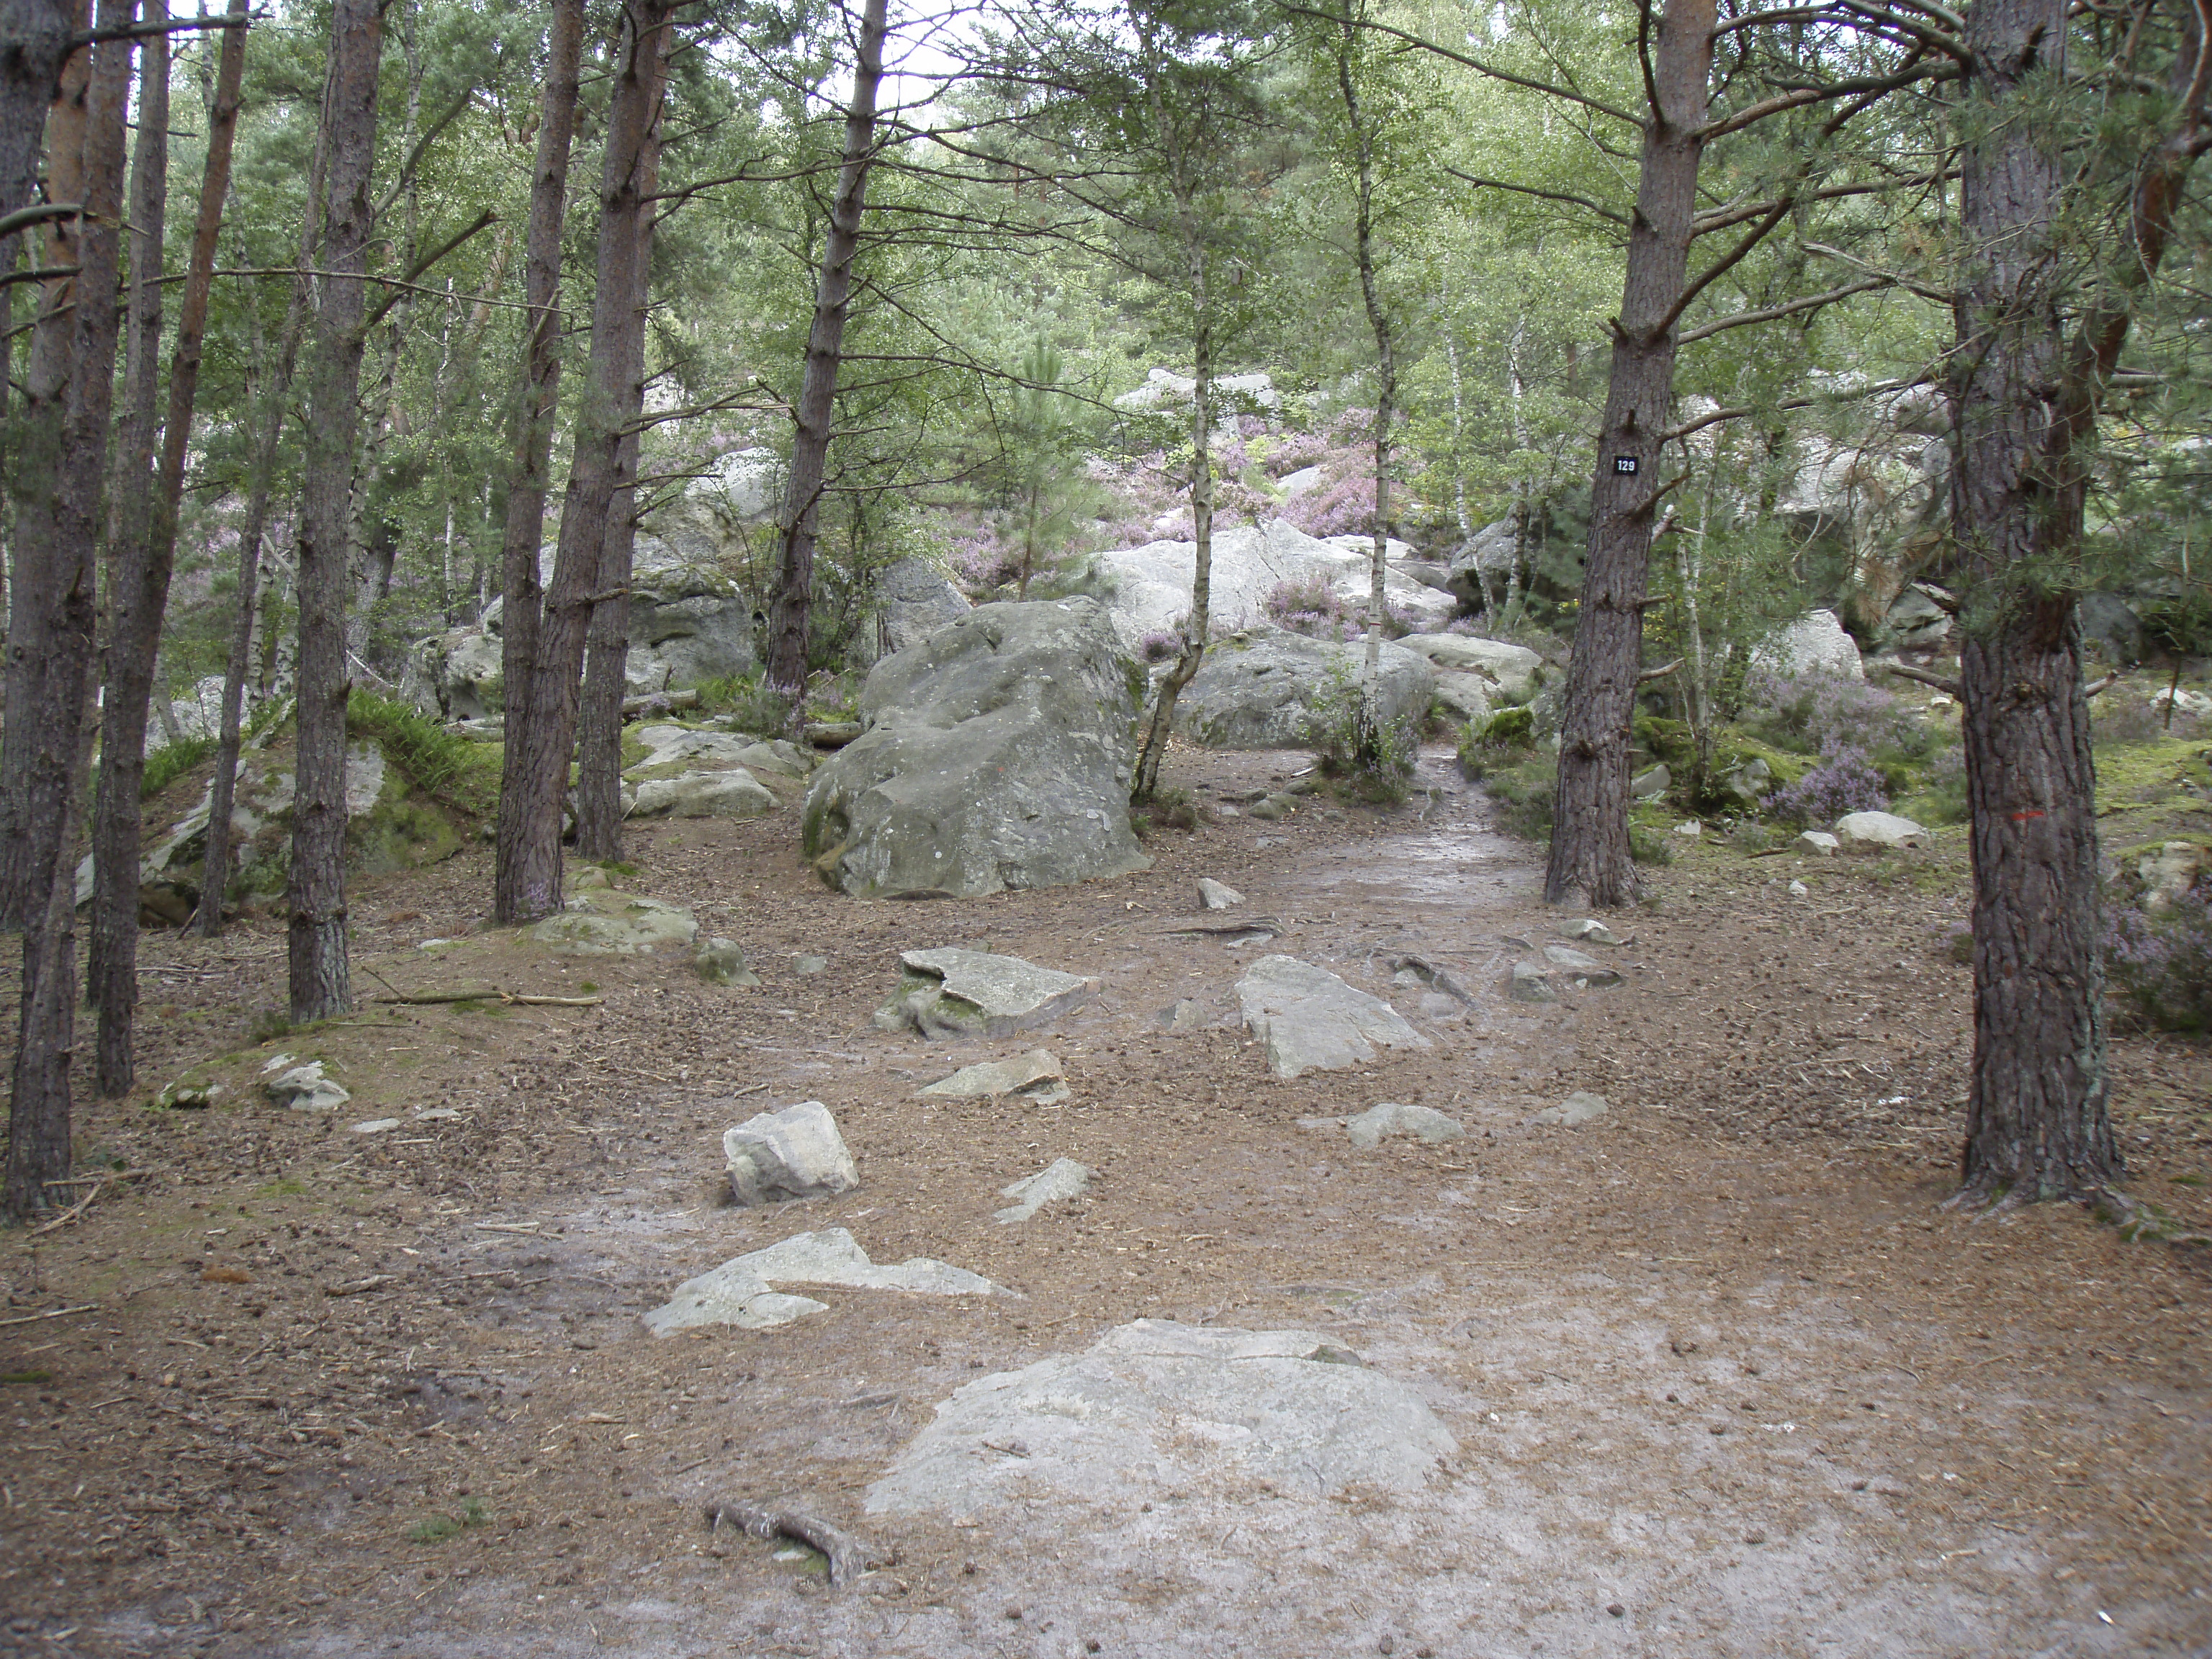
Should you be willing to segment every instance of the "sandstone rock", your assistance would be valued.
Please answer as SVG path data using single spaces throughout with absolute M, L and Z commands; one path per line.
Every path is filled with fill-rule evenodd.
M 1042 1497 L 1130 1511 L 1139 1498 L 1225 1482 L 1265 1481 L 1286 1494 L 1313 1498 L 1350 1488 L 1418 1492 L 1457 1444 L 1413 1389 L 1363 1365 L 1355 1356 L 1312 1332 L 1242 1330 L 1141 1320 L 1109 1332 L 1085 1353 L 1052 1357 L 1015 1372 L 988 1375 L 957 1390 L 867 1492 L 868 1512 L 968 1514 L 990 1505 Z
M 1466 1131 L 1459 1121 L 1428 1107 L 1383 1103 L 1349 1119 L 1345 1127 L 1352 1146 L 1361 1150 L 1371 1150 L 1388 1136 L 1409 1136 L 1429 1145 L 1462 1139 Z
M 2162 714 L 2170 703 L 2177 715 L 2197 719 L 2212 718 L 2212 696 L 2187 687 L 2160 687 L 2150 698 L 2152 708 Z
M 1046 1026 L 1096 995 L 1098 981 L 1036 966 L 1019 958 L 954 948 L 902 952 L 903 972 L 900 985 L 874 1018 L 878 1029 L 894 1031 L 912 1029 L 926 1036 L 952 1035 L 1001 1037 Z
M 1268 795 L 1246 809 L 1251 817 L 1262 822 L 1278 822 L 1291 815 L 1295 809 L 1295 801 L 1286 795 Z
M 1940 645 L 1951 631 L 1952 617 L 1925 592 L 1909 586 L 1890 606 L 1884 618 L 1883 631 L 1891 647 L 1899 651 L 1931 649 Z
M 1821 672 L 1854 680 L 1864 679 L 1864 669 L 1858 648 L 1833 611 L 1818 610 L 1778 630 L 1752 649 L 1751 665 L 1785 677 Z
M 1796 897 L 1802 897 L 1809 896 L 1810 889 L 1801 880 L 1792 879 L 1789 884 L 1788 890 L 1790 896 Z
M 2205 848 L 2185 841 L 2169 841 L 2137 860 L 2136 873 L 2142 888 L 2142 902 L 2146 910 L 2157 915 L 2172 908 L 2197 882 L 2206 866 Z
M 323 1061 L 313 1061 L 283 1072 L 264 1086 L 269 1098 L 277 1105 L 297 1110 L 332 1109 L 350 1101 L 350 1091 L 327 1077 Z
M 394 1116 L 358 1122 L 351 1126 L 351 1132 L 359 1134 L 373 1134 L 385 1133 L 403 1126 L 404 1120 Z
M 699 933 L 696 922 L 690 910 L 659 901 L 603 890 L 571 895 L 562 914 L 544 919 L 531 927 L 530 937 L 562 953 L 585 955 L 610 954 L 649 954 L 667 945 L 690 946 Z
M 858 1186 L 858 1170 L 828 1109 L 819 1101 L 806 1101 L 780 1110 L 762 1113 L 725 1132 L 723 1146 L 736 1200 L 747 1206 L 782 1200 L 832 1195 Z
M 1756 809 L 1760 800 L 1771 789 L 1772 772 L 1765 759 L 1755 757 L 1722 775 L 1721 785 L 1745 808 Z
M 817 955 L 798 954 L 790 958 L 793 974 L 802 976 L 811 976 L 826 971 L 828 965 L 826 958 Z
M 1508 983 L 1508 996 L 1514 1001 L 1533 1004 L 1554 1003 L 1559 999 L 1551 981 L 1551 975 L 1545 969 L 1528 963 L 1518 963 L 1512 967 Z
M 1057 1158 L 1037 1175 L 1004 1188 L 999 1195 L 1017 1200 L 1012 1206 L 994 1212 L 994 1218 L 1000 1224 L 1012 1224 L 1029 1218 L 1046 1204 L 1073 1199 L 1086 1192 L 1093 1172 L 1081 1164 L 1063 1157 Z
M 1247 645 L 1222 642 L 1210 648 L 1197 674 L 1179 696 L 1175 714 L 1175 731 L 1203 746 L 1238 749 L 1305 748 L 1310 744 L 1317 699 L 1329 687 L 1331 667 L 1356 684 L 1365 647 L 1334 644 L 1279 630 L 1250 633 Z M 1380 647 L 1378 667 L 1380 700 L 1384 720 L 1391 726 L 1417 731 L 1435 693 L 1435 672 L 1425 659 L 1400 642 Z
M 1469 611 L 1480 611 L 1486 607 L 1482 580 L 1487 576 L 1493 589 L 1503 590 L 1518 551 L 1518 532 L 1511 519 L 1486 525 L 1454 550 L 1448 565 L 1448 588 Z
M 969 601 L 942 572 L 921 559 L 911 558 L 897 561 L 876 574 L 875 590 L 879 617 L 879 640 L 887 655 L 930 638 L 973 609 Z
M 1621 984 L 1623 976 L 1617 971 L 1583 952 L 1561 945 L 1546 945 L 1542 953 L 1547 962 L 1578 984 L 1601 988 Z
M 1371 584 L 1371 544 L 1365 538 L 1317 539 L 1279 518 L 1262 526 L 1218 528 L 1212 540 L 1209 612 L 1218 630 L 1267 628 L 1267 600 L 1282 585 L 1325 582 L 1354 619 L 1364 617 Z M 1129 651 L 1138 651 L 1147 635 L 1172 630 L 1189 610 L 1196 549 L 1192 541 L 1168 539 L 1099 554 L 1091 561 L 1091 572 L 1113 591 L 1109 604 L 1114 625 Z M 1457 607 L 1452 597 L 1430 587 L 1399 568 L 1399 557 L 1413 550 L 1403 543 L 1392 543 L 1386 561 L 1385 602 L 1396 611 L 1413 614 L 1424 626 L 1442 627 Z
M 1205 1006 L 1194 1000 L 1180 1000 L 1163 1011 L 1158 1018 L 1158 1024 L 1170 1035 L 1187 1035 L 1205 1028 L 1212 1023 Z
M 1652 799 L 1664 795 L 1671 787 L 1671 771 L 1663 762 L 1637 775 L 1632 780 L 1631 794 L 1633 799 Z
M 1574 1091 L 1562 1103 L 1537 1112 L 1531 1121 L 1539 1124 L 1576 1127 L 1605 1115 L 1609 1104 L 1604 1097 L 1585 1091 Z
M 1836 836 L 1825 832 L 1808 830 L 1800 834 L 1793 844 L 1798 851 L 1820 856 L 1832 856 L 1839 849 L 1840 842 Z
M 1840 845 L 1847 848 L 1916 846 L 1927 846 L 1931 839 L 1924 827 L 1910 819 L 1883 811 L 1863 811 L 1846 815 L 1836 823 L 1835 832 Z
M 735 988 L 755 988 L 763 982 L 748 967 L 742 950 L 733 940 L 720 937 L 708 939 L 694 957 L 693 967 L 698 976 L 710 983 Z
M 164 1086 L 156 1097 L 155 1103 L 160 1108 L 179 1110 L 202 1110 L 210 1109 L 225 1091 L 222 1085 L 192 1082 L 180 1079 Z
M 1375 1059 L 1376 1047 L 1428 1048 L 1433 1045 L 1386 1003 L 1350 986 L 1332 973 L 1285 955 L 1270 955 L 1255 961 L 1237 984 L 1244 1023 L 1265 1045 L 1271 1068 L 1279 1078 L 1294 1078 L 1310 1069 L 1339 1069 Z
M 1466 721 L 1487 718 L 1492 709 L 1492 702 L 1498 690 L 1494 684 L 1480 674 L 1458 672 L 1438 672 L 1432 702 Z
M 698 729 L 672 724 L 655 723 L 634 726 L 629 732 L 648 751 L 647 758 L 627 770 L 631 776 L 651 769 L 680 766 L 687 769 L 714 770 L 744 765 L 748 752 L 763 746 L 751 738 L 718 731 Z
M 981 606 L 922 642 L 882 659 L 870 672 L 860 701 L 867 731 L 818 769 L 808 791 L 801 833 L 804 852 L 830 884 L 857 896 L 979 895 L 1125 873 L 1150 865 L 1136 842 L 1127 813 L 1139 671 L 1120 647 L 1098 601 L 1084 599 Z
M 759 1329 L 782 1325 L 827 1308 L 823 1303 L 774 1291 L 775 1284 L 796 1284 L 943 1295 L 1009 1294 L 991 1280 L 929 1258 L 914 1258 L 896 1266 L 874 1265 L 846 1229 L 830 1229 L 798 1235 L 763 1249 L 747 1253 L 678 1285 L 669 1303 L 642 1316 L 645 1324 L 657 1337 L 711 1323 Z
M 1604 924 L 1594 919 L 1588 919 L 1564 925 L 1559 930 L 1562 938 L 1606 946 L 1619 946 L 1624 941 Z
M 1451 634 L 1409 635 L 1400 643 L 1426 658 L 1439 670 L 1476 673 L 1495 684 L 1504 698 L 1522 702 L 1533 694 L 1541 676 L 1542 659 L 1535 651 L 1510 642 Z
M 1672 833 L 1690 839 L 1697 839 L 1702 836 L 1704 827 L 1701 822 L 1697 820 L 1689 820 L 1675 825 Z
M 990 1098 L 1015 1096 L 1042 1104 L 1056 1103 L 1068 1097 L 1061 1064 L 1048 1051 L 1036 1048 L 1013 1059 L 969 1065 L 920 1091 L 921 1097 L 941 1098 Z
M 1394 983 L 1409 986 L 1424 986 L 1463 1005 L 1472 1005 L 1474 994 L 1445 967 L 1417 955 L 1406 955 L 1393 958 Z
M 1242 906 L 1246 902 L 1243 894 L 1211 878 L 1200 878 L 1197 885 L 1203 908 L 1215 910 Z
M 687 771 L 672 778 L 648 779 L 639 784 L 628 816 L 641 817 L 666 817 L 682 818 L 751 818 L 773 811 L 777 803 L 773 794 L 742 767 L 714 771 Z

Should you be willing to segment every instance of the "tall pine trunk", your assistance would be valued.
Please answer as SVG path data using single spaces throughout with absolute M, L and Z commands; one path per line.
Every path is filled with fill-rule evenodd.
M 8 483 L 16 512 L 9 590 L 5 708 L 10 712 L 0 733 L 0 930 L 21 931 L 32 908 L 38 836 L 58 823 L 58 805 L 34 797 L 34 775 L 44 736 L 24 714 L 44 706 L 47 675 L 53 663 L 45 635 L 56 600 L 55 495 L 62 481 L 60 444 L 74 340 L 69 278 L 53 278 L 42 284 L 21 390 L 21 408 Z M 60 205 L 83 201 L 85 127 L 93 54 L 88 48 L 70 55 L 58 73 L 47 125 L 51 155 L 46 179 L 49 200 Z M 44 268 L 63 269 L 79 265 L 83 225 L 76 216 L 50 220 L 42 240 Z M 86 9 L 81 4 L 65 8 L 71 29 L 83 26 Z M 34 144 L 29 166 L 38 165 Z
M 1397 398 L 1397 370 L 1394 332 L 1378 291 L 1373 241 L 1374 131 L 1364 119 L 1351 66 L 1358 43 L 1355 23 L 1345 20 L 1336 58 L 1340 89 L 1355 145 L 1357 198 L 1354 228 L 1354 254 L 1364 306 L 1377 352 L 1378 393 L 1373 445 L 1375 499 L 1367 632 L 1360 684 L 1359 762 L 1370 766 L 1381 763 L 1386 751 L 1380 697 L 1380 651 L 1387 611 L 1387 557 L 1393 422 Z
M 522 921 L 558 912 L 562 903 L 562 831 L 588 625 L 597 599 L 611 504 L 630 478 L 623 466 L 629 436 L 641 409 L 643 313 L 646 293 L 641 219 L 650 210 L 650 169 L 665 78 L 670 0 L 627 0 L 603 161 L 589 380 L 579 414 L 556 560 L 528 686 L 508 686 L 507 744 L 518 751 L 501 805 L 496 911 L 501 921 Z
M 1639 889 L 1628 837 L 1631 726 L 1638 675 L 1662 439 L 1671 400 L 1678 338 L 1674 318 L 1685 287 L 1702 155 L 1716 19 L 1716 0 L 1668 0 L 1659 26 L 1653 71 L 1655 94 L 1645 127 L 1636 211 L 1632 217 L 1621 312 L 1614 331 L 1609 386 L 1594 479 L 1587 561 L 1567 684 L 1545 897 L 1554 903 L 1580 896 L 1596 907 L 1632 903 Z
M 259 411 L 259 430 L 250 464 L 247 500 L 240 532 L 235 613 L 225 671 L 216 761 L 210 785 L 210 809 L 197 925 L 204 938 L 220 935 L 223 897 L 229 881 L 235 788 L 241 743 L 246 686 L 252 672 L 257 621 L 267 630 L 259 600 L 262 553 L 278 450 L 287 423 L 289 394 L 313 301 L 312 270 L 320 240 L 331 88 L 326 76 L 317 143 L 311 163 L 296 270 L 275 366 L 253 392 Z M 230 125 L 234 132 L 236 90 L 233 88 Z M 243 42 L 242 32 L 234 27 L 228 38 Z M 260 334 L 256 328 L 256 357 L 259 356 Z M 202 223 L 208 210 L 203 193 Z
M 809 623 L 819 507 L 834 424 L 835 400 L 851 289 L 852 267 L 858 248 L 874 142 L 877 93 L 882 75 L 886 20 L 886 0 L 867 0 L 862 20 L 836 196 L 832 202 L 801 390 L 795 412 L 795 431 L 781 523 L 781 556 L 777 587 L 770 611 L 764 684 L 793 701 L 793 721 L 801 718 L 807 674 Z
M 1975 1045 L 1960 1199 L 2011 1202 L 2106 1194 L 2124 1171 L 2109 1115 L 2094 769 L 2076 596 L 2062 575 L 2077 566 L 2097 419 L 2140 297 L 2161 263 L 2195 160 L 2212 141 L 2197 13 L 2180 7 L 2168 131 L 2132 166 L 2119 245 L 2086 298 L 2065 237 L 2072 130 L 2063 124 L 2068 9 L 2062 0 L 1977 0 L 1966 20 L 1972 63 L 1964 103 L 1960 272 L 1950 386 L 1956 447 L 1951 494 L 1954 557 L 1968 584 L 1960 676 L 1974 880 Z
M 154 465 L 162 313 L 161 272 L 167 200 L 170 54 L 167 37 L 155 33 L 142 46 L 137 137 L 131 182 L 131 283 L 125 378 L 125 409 L 118 432 L 114 536 L 108 562 L 108 633 L 93 836 L 94 882 L 87 973 L 88 1002 L 99 1012 L 95 1075 L 100 1093 L 112 1098 L 129 1090 L 132 1080 L 131 1029 L 136 1000 L 144 737 L 172 562 L 153 540 Z M 167 0 L 144 0 L 144 20 L 149 24 L 167 21 Z
M 76 238 L 78 271 L 63 295 L 51 295 L 39 332 L 68 334 L 58 441 L 49 451 L 55 471 L 25 504 L 23 532 L 40 520 L 35 547 L 46 562 L 29 636 L 46 663 L 36 702 L 9 707 L 8 726 L 28 728 L 23 966 L 20 1029 L 14 1069 L 5 1210 L 19 1218 L 41 1207 L 48 1185 L 69 1175 L 76 978 L 73 874 L 64 855 L 77 819 L 84 778 L 95 630 L 95 557 L 101 485 L 106 471 L 117 338 L 127 108 L 132 47 L 125 38 L 94 46 L 81 131 L 82 216 Z M 96 18 L 101 28 L 122 32 L 132 19 L 134 0 L 101 0 Z M 27 559 L 34 544 L 23 533 Z
M 375 222 L 370 187 L 374 157 L 383 12 L 376 0 L 334 0 L 330 34 L 331 76 L 325 111 L 326 191 L 320 257 L 321 291 L 314 324 L 298 544 L 297 757 L 288 896 L 290 1011 L 296 1024 L 349 1012 L 352 1006 L 347 947 L 343 852 L 346 827 L 345 721 L 349 684 L 344 659 L 347 527 L 355 466 L 367 255 Z
M 534 165 L 526 250 L 525 288 L 530 318 L 514 416 L 514 447 L 501 544 L 501 656 L 507 720 L 502 761 L 502 805 L 496 828 L 494 915 L 501 923 L 521 920 L 527 909 L 509 880 L 520 871 L 522 816 L 504 804 L 521 798 L 522 739 L 533 679 L 543 605 L 539 558 L 562 363 L 560 291 L 562 240 L 578 91 L 583 21 L 582 0 L 553 0 L 550 18 L 546 77 Z
M 629 600 L 637 519 L 635 473 L 638 464 L 639 434 L 631 433 L 623 465 L 628 478 L 611 504 L 600 578 L 602 595 L 595 605 L 590 627 L 580 720 L 576 795 L 576 847 L 580 859 L 602 861 L 620 859 L 623 813 L 620 795 L 622 710 L 626 688 Z

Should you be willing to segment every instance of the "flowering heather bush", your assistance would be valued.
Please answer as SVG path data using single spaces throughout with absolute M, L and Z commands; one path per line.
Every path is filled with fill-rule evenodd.
M 986 591 L 1018 579 L 1019 550 L 1003 544 L 996 526 L 987 520 L 964 537 L 957 539 L 951 544 L 951 559 L 957 582 L 970 592 Z
M 1924 734 L 1907 729 L 1915 724 L 1890 692 L 1842 676 L 1819 672 L 1786 676 L 1755 668 L 1746 679 L 1746 707 L 1768 711 L 1767 724 L 1802 739 L 1826 757 L 1836 745 L 1869 752 L 1909 739 L 1924 739 Z
M 1288 630 L 1317 637 L 1339 638 L 1348 618 L 1344 605 L 1325 578 L 1317 575 L 1302 580 L 1279 583 L 1266 597 L 1262 605 L 1267 617 Z
M 1890 803 L 1885 783 L 1862 749 L 1838 739 L 1823 744 L 1823 760 L 1800 780 L 1763 798 L 1761 805 L 1773 817 L 1799 825 L 1827 824 L 1849 813 L 1864 811 L 1887 811 Z
M 2146 1027 L 2196 1033 L 2212 1029 L 2212 903 L 2202 882 L 2154 917 L 2137 904 L 2118 905 L 2108 914 L 2105 945 L 2109 988 L 2126 1012 Z
M 1176 629 L 1159 629 L 1146 633 L 1140 639 L 1139 646 L 1139 655 L 1147 664 L 1170 660 L 1180 654 L 1183 642 L 1181 632 Z

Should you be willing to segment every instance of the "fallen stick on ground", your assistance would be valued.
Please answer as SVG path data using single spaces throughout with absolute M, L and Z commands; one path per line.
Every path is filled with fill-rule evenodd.
M 870 1561 L 865 1546 L 845 1533 L 815 1518 L 796 1511 L 769 1510 L 718 1499 L 705 1507 L 710 1532 L 722 1523 L 761 1539 L 789 1538 L 814 1548 L 828 1558 L 830 1583 L 841 1588 L 866 1570 Z
M 504 1004 L 520 1006 L 599 1006 L 605 999 L 597 995 L 577 998 L 508 993 L 496 988 L 484 988 L 400 994 L 374 999 L 378 1004 L 434 1005 L 463 1002 L 497 1000 Z
M 48 1319 L 97 1310 L 100 1304 L 88 1304 L 52 1310 L 37 1314 L 0 1320 L 0 1327 L 19 1326 Z

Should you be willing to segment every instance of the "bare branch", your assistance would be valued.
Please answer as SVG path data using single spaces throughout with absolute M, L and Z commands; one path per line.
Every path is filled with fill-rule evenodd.
M 1654 343 L 1664 337 L 1701 291 L 1720 276 L 1742 259 L 1782 222 L 1794 204 L 1794 198 L 1786 196 L 1777 202 L 1761 221 L 1741 239 L 1735 246 L 1687 283 L 1662 319 L 1650 330 L 1646 339 Z
M 1806 252 L 1837 259 L 1869 275 L 1881 277 L 1892 284 L 1903 288 L 1934 303 L 1948 307 L 1954 303 L 1955 295 L 1922 284 L 1905 276 L 1882 270 L 1843 251 L 1824 244 L 1808 242 L 1802 245 Z
M 1772 307 L 1750 312 L 1732 313 L 1685 332 L 1678 337 L 1678 343 L 1687 344 L 1736 327 L 1768 321 L 1826 306 L 1863 292 L 1895 286 L 1894 279 L 1886 276 L 1870 276 L 1856 283 Z
M 1848 392 L 1802 396 L 1761 404 L 1746 404 L 1722 408 L 1662 433 L 1660 441 L 1675 441 L 1724 421 L 1810 407 L 1831 401 L 1842 401 L 1882 395 L 1931 383 L 1933 376 L 1923 375 L 1877 383 Z
M 1959 682 L 1898 662 L 1885 664 L 1891 673 L 1928 685 L 1955 698 L 1963 698 L 1962 690 Z
M 1626 216 L 1605 207 L 1585 197 L 1571 193 L 1542 189 L 1468 173 L 1447 164 L 1444 170 L 1452 176 L 1478 188 L 1493 188 L 1578 206 L 1618 226 L 1626 228 L 1630 222 Z

